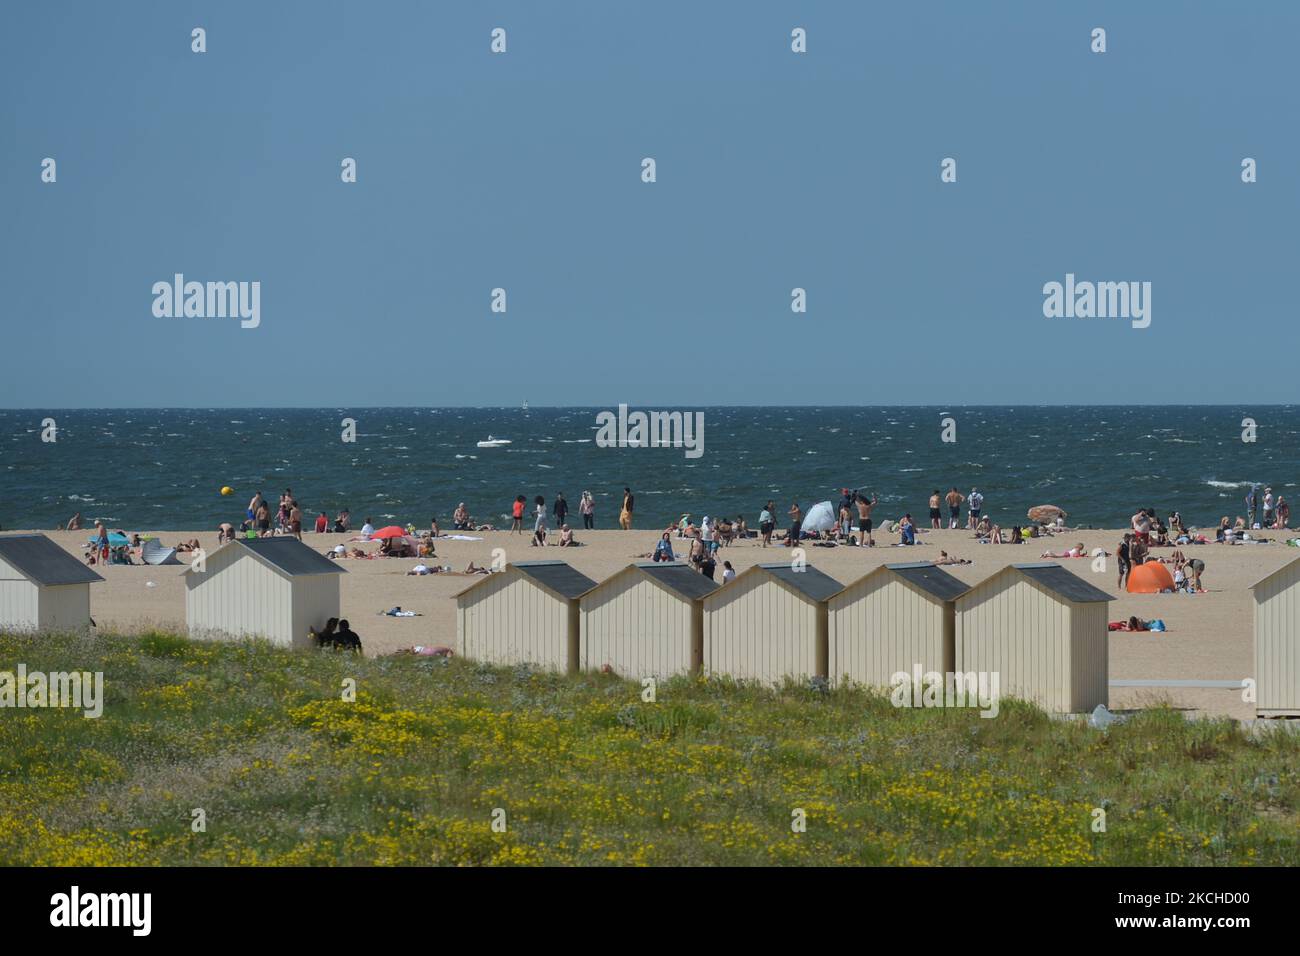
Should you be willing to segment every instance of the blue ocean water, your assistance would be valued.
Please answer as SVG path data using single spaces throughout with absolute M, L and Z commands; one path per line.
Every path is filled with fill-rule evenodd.
M 766 499 L 775 499 L 782 514 L 794 499 L 804 505 L 837 499 L 842 486 L 878 493 L 881 517 L 896 517 L 906 510 L 924 518 L 931 490 L 978 486 L 994 519 L 1007 525 L 1021 521 L 1030 505 L 1055 504 L 1069 511 L 1071 525 L 1123 527 L 1138 506 L 1180 510 L 1186 519 L 1201 526 L 1244 512 L 1242 500 L 1251 481 L 1266 484 L 1290 499 L 1300 480 L 1300 407 L 745 407 L 704 407 L 704 455 L 690 460 L 681 448 L 606 448 L 595 445 L 597 408 L 445 408 L 0 411 L 0 527 L 52 528 L 75 513 L 133 530 L 207 529 L 224 520 L 239 520 L 253 491 L 274 497 L 290 486 L 308 514 L 349 507 L 355 517 L 425 526 L 434 514 L 444 523 L 461 500 L 478 521 L 502 522 L 515 495 L 565 495 L 574 511 L 583 489 L 595 495 L 597 527 L 614 527 L 625 484 L 636 493 L 636 527 L 661 527 L 683 514 L 746 515 L 752 524 Z M 475 445 L 490 435 L 511 439 L 511 445 L 487 450 Z M 57 441 L 42 442 L 42 419 L 55 418 Z M 341 441 L 343 418 L 356 419 L 356 442 Z M 942 418 L 956 421 L 956 442 L 941 441 Z M 1242 442 L 1242 420 L 1257 421 L 1257 441 Z M 223 484 L 236 489 L 232 497 L 219 496 Z

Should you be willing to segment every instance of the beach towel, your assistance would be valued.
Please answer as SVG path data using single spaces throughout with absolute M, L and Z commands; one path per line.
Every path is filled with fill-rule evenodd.
M 400 617 L 410 617 L 421 616 L 420 613 L 407 610 L 403 610 L 399 605 L 387 611 L 381 613 L 387 616 Z
M 484 539 L 481 537 L 477 537 L 460 534 L 441 535 L 440 537 L 442 538 L 461 541 L 480 541 Z

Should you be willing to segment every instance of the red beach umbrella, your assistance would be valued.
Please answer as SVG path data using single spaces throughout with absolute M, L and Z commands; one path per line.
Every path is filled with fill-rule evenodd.
M 381 540 L 383 539 L 405 537 L 406 533 L 405 529 L 398 526 L 387 526 L 376 531 L 371 536 L 372 540 Z

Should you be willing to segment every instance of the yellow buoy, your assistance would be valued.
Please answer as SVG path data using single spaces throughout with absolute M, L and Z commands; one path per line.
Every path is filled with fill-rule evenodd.
M 220 490 L 220 494 L 223 496 L 228 496 L 234 494 L 234 489 L 229 486 L 223 486 Z

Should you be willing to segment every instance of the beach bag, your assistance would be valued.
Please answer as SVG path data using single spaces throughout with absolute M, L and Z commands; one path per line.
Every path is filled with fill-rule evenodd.
M 1148 630 L 1162 632 L 1166 631 L 1166 626 L 1162 619 L 1155 619 L 1148 622 Z

